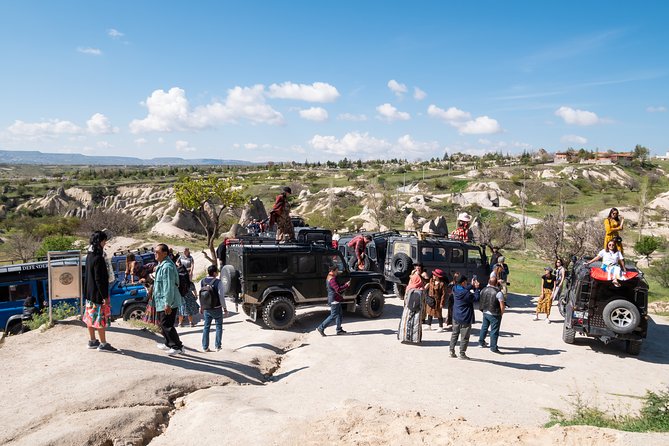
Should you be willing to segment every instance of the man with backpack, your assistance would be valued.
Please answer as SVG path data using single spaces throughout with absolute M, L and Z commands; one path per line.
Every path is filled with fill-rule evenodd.
M 209 345 L 209 335 L 212 319 L 216 322 L 215 351 L 220 351 L 222 347 L 221 343 L 222 339 L 222 321 L 223 317 L 228 315 L 228 312 L 225 301 L 225 291 L 221 280 L 217 278 L 219 270 L 216 265 L 210 265 L 207 270 L 208 276 L 202 279 L 199 295 L 200 303 L 200 311 L 204 317 L 204 326 L 202 340 L 202 348 L 204 352 L 210 352 Z

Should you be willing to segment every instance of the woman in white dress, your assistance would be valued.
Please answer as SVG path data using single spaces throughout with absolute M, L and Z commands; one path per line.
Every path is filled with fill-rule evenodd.
M 620 285 L 619 280 L 625 280 L 624 274 L 626 273 L 624 259 L 617 247 L 615 241 L 612 240 L 607 243 L 607 247 L 599 252 L 597 256 L 586 263 L 588 265 L 596 261 L 601 260 L 602 262 L 601 268 L 607 272 L 609 280 L 611 280 L 614 286 L 619 287 Z

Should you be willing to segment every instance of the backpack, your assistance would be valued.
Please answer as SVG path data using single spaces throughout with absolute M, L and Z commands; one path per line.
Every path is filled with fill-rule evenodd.
M 177 267 L 178 276 L 179 280 L 178 287 L 180 293 L 182 297 L 185 297 L 188 293 L 190 289 L 191 283 L 188 270 L 182 265 Z
M 220 299 L 218 291 L 218 283 L 219 279 L 216 278 L 208 283 L 206 279 L 202 279 L 201 288 L 199 292 L 199 296 L 200 304 L 203 310 L 209 310 L 217 307 L 221 305 Z

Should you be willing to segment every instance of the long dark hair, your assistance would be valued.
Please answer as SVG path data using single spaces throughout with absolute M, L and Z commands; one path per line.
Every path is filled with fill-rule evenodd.
M 610 252 L 616 252 L 618 251 L 617 244 L 613 239 L 607 242 L 606 251 L 609 252 L 609 244 L 612 243 L 613 243 L 613 247 L 611 251 L 610 249 Z
M 91 236 L 89 242 L 92 248 L 92 251 L 97 254 L 102 254 L 103 250 L 101 243 L 104 241 L 108 240 L 108 235 L 103 231 L 94 231 Z
M 618 209 L 614 207 L 613 209 L 612 207 L 608 215 L 608 219 L 612 219 L 616 221 L 619 221 L 620 214 Z M 616 212 L 616 216 L 614 217 L 612 216 L 614 212 Z

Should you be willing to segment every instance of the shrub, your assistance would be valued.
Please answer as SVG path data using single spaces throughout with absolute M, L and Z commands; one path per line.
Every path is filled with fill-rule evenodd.
M 659 237 L 649 236 L 643 236 L 640 240 L 635 243 L 634 248 L 635 251 L 648 259 L 650 255 L 662 246 L 662 242 Z
M 74 244 L 76 238 L 72 236 L 58 235 L 52 235 L 44 238 L 39 249 L 35 253 L 37 257 L 45 257 L 49 251 L 62 251 L 75 249 Z
M 60 303 L 52 308 L 52 320 L 55 321 L 62 320 L 70 317 L 75 316 L 79 313 L 78 307 L 65 303 Z M 45 324 L 49 324 L 49 317 L 48 308 L 44 308 L 40 313 L 35 314 L 31 320 L 24 322 L 26 326 L 32 330 L 36 329 Z M 47 325 L 47 329 L 51 327 Z
M 118 211 L 98 209 L 90 213 L 81 223 L 80 228 L 81 234 L 90 235 L 93 231 L 105 229 L 109 231 L 114 235 L 124 235 L 138 232 L 140 229 L 140 225 L 136 218 Z
M 650 275 L 656 280 L 664 287 L 669 287 L 669 257 L 665 257 L 659 261 L 655 262 L 653 266 L 649 270 Z

